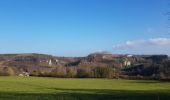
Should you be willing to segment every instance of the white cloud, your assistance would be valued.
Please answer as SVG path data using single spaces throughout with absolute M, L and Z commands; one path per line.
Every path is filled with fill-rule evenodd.
M 146 46 L 159 46 L 170 45 L 170 38 L 151 38 L 153 39 L 141 40 L 127 41 L 126 43 L 122 44 L 115 45 L 113 48 L 116 49 L 125 49 L 137 47 Z
M 154 45 L 170 45 L 170 38 L 157 38 L 153 39 L 150 39 L 149 42 Z

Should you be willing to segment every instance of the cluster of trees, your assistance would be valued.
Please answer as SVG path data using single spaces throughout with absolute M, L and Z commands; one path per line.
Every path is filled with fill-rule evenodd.
M 162 65 L 160 66 L 159 71 L 160 75 L 160 79 L 165 80 L 170 80 L 170 61 L 164 61 Z
M 112 67 L 103 65 L 98 65 L 100 66 L 86 66 L 70 67 L 58 66 L 50 72 L 41 72 L 39 71 L 31 73 L 32 76 L 39 76 L 54 77 L 61 77 L 65 78 L 63 77 L 72 78 L 111 78 L 115 77 L 116 73 L 115 75 L 115 72 Z
M 170 80 L 170 61 L 168 60 L 164 60 L 166 61 L 161 61 L 163 62 L 159 64 L 157 63 L 158 64 L 154 63 L 146 63 L 133 66 L 129 68 L 124 69 L 124 75 L 127 75 L 129 79 L 151 79 L 166 80 Z

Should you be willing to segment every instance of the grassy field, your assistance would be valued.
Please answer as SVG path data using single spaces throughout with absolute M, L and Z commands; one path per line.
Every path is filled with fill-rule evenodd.
M 166 82 L 153 81 L 135 80 L 119 80 L 97 79 L 71 79 L 49 78 L 27 77 L 0 77 L 0 100 L 170 100 L 170 83 Z

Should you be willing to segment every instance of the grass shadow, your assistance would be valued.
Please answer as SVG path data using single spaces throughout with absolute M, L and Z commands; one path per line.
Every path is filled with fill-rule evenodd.
M 170 81 L 166 81 L 156 80 L 140 80 L 136 81 L 132 81 L 132 83 L 141 83 L 148 84 L 161 83 L 161 84 L 164 83 L 169 83 Z
M 169 90 L 165 91 L 166 90 L 154 91 L 138 91 L 120 90 L 109 90 L 103 89 L 105 90 L 93 89 L 68 89 L 52 88 L 57 91 L 58 90 L 63 92 L 45 93 L 20 93 L 4 92 L 0 92 L 0 100 L 169 100 L 170 96 L 170 92 Z

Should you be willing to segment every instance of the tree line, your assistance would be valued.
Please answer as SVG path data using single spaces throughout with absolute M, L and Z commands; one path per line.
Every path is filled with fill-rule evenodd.
M 30 74 L 32 75 L 30 76 L 37 76 L 52 77 L 70 78 L 113 78 L 115 74 L 114 73 L 113 68 L 110 66 L 104 65 L 100 65 L 98 66 L 82 66 L 72 67 L 58 66 L 50 72 L 32 71 L 34 72 Z
M 50 77 L 69 78 L 105 78 L 116 79 L 120 78 L 125 79 L 153 79 L 166 80 L 170 80 L 170 62 L 168 59 L 167 61 L 163 61 L 163 62 L 159 64 L 153 63 L 149 63 L 136 65 L 122 69 L 116 66 L 111 66 L 106 64 L 88 65 L 84 65 L 72 67 L 64 66 L 56 66 L 49 72 L 47 72 L 39 70 L 35 70 L 30 73 L 29 72 L 30 76 L 46 77 Z M 0 76 L 11 76 L 18 75 L 19 72 L 17 68 L 15 67 L 0 67 Z

